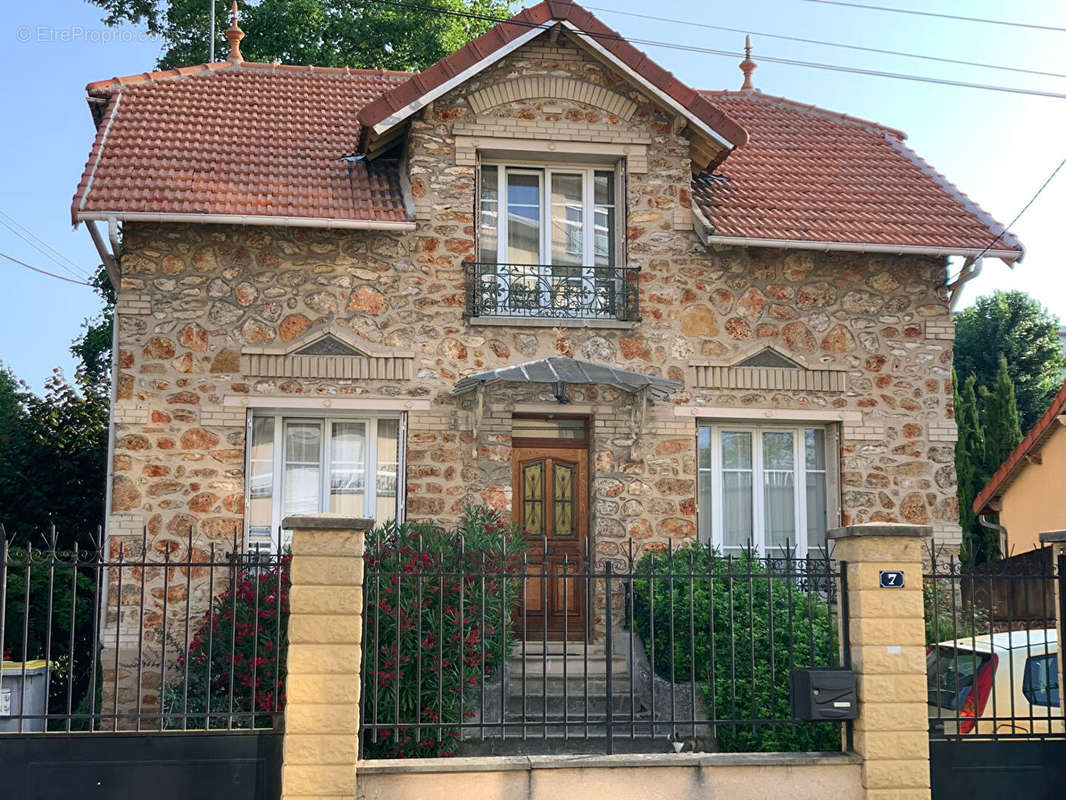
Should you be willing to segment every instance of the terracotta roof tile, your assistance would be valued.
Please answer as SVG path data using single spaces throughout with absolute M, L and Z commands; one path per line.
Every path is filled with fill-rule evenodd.
M 714 229 L 713 235 L 759 239 L 981 249 L 991 244 L 1002 227 L 903 144 L 903 132 L 794 101 L 753 92 L 703 91 L 705 96 L 748 130 L 751 138 L 745 147 L 734 150 L 720 166 L 695 178 L 694 199 Z M 1021 251 L 1020 243 L 1008 233 L 989 252 Z
M 1066 412 L 1066 381 L 1052 401 L 1047 410 L 994 474 L 974 500 L 972 506 L 974 513 L 980 514 L 993 499 L 1004 492 L 1026 465 L 1025 457 L 1029 454 L 1037 451 L 1054 431 L 1054 427 L 1057 417 Z
M 91 83 L 86 87 L 91 97 L 108 100 L 98 119 L 98 133 L 73 204 L 72 213 L 102 211 L 290 216 L 352 220 L 405 221 L 406 217 L 396 161 L 356 162 L 350 167 L 341 158 L 356 151 L 360 129 L 354 113 L 363 105 L 409 77 L 406 73 L 282 66 L 250 63 L 225 63 L 157 72 Z

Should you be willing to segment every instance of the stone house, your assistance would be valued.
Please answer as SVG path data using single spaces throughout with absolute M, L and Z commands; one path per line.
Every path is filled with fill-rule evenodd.
M 618 557 L 629 538 L 642 547 L 698 537 L 725 549 L 810 552 L 824 546 L 828 527 L 874 520 L 931 524 L 939 542 L 958 541 L 951 398 L 952 326 L 948 258 L 965 258 L 962 280 L 975 272 L 977 255 L 1017 261 L 1022 246 L 907 146 L 900 131 L 754 90 L 750 57 L 739 92 L 690 89 L 575 4 L 550 0 L 526 10 L 419 74 L 243 62 L 235 19 L 229 61 L 89 83 L 86 91 L 98 132 L 73 202 L 73 221 L 87 224 L 119 287 L 107 528 L 112 554 L 144 528 L 155 550 L 183 547 L 190 528 L 198 544 L 238 537 L 246 548 L 272 547 L 284 515 L 317 511 L 452 523 L 470 503 L 492 505 L 554 544 L 549 561 Z

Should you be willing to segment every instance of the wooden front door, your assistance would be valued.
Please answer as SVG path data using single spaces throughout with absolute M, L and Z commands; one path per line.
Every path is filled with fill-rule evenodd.
M 563 576 L 584 573 L 588 518 L 588 450 L 556 447 L 518 447 L 512 450 L 514 516 L 517 523 L 526 532 L 529 542 L 529 567 L 516 628 L 528 640 L 561 640 L 582 641 L 585 637 L 585 582 L 577 576 L 568 580 Z

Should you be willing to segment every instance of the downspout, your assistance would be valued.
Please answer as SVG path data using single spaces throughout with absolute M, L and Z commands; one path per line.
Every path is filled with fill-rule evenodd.
M 1009 541 L 1007 529 L 1000 524 L 991 521 L 987 519 L 986 515 L 982 514 L 977 518 L 980 525 L 986 529 L 998 531 L 999 537 L 1000 553 L 1002 558 L 1006 558 L 1010 557 L 1009 550 Z
M 945 283 L 941 288 L 948 293 L 949 310 L 953 312 L 960 293 L 965 284 L 979 275 L 984 259 L 971 256 L 966 258 L 960 271 L 954 280 Z
M 114 288 L 116 299 L 116 305 L 113 313 L 111 345 L 111 382 L 109 396 L 109 419 L 105 491 L 104 526 L 104 552 L 106 557 L 110 519 L 112 508 L 112 495 L 114 476 L 114 455 L 116 443 L 115 418 L 115 408 L 117 397 L 118 363 L 119 359 L 118 348 L 119 315 L 118 306 L 118 296 L 120 289 L 118 254 L 120 250 L 120 242 L 118 237 L 117 220 L 113 216 L 109 221 L 108 239 L 112 245 L 110 250 L 95 222 L 86 220 L 86 226 Z M 101 608 L 106 608 L 106 584 L 104 590 L 105 596 Z

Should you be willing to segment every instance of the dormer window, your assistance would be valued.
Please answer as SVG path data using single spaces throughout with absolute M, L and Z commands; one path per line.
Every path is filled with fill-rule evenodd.
M 470 315 L 475 316 L 635 319 L 635 274 L 631 277 L 619 262 L 620 179 L 616 169 L 592 166 L 486 163 L 480 167 L 480 192 L 478 210 L 478 259 L 470 279 Z

